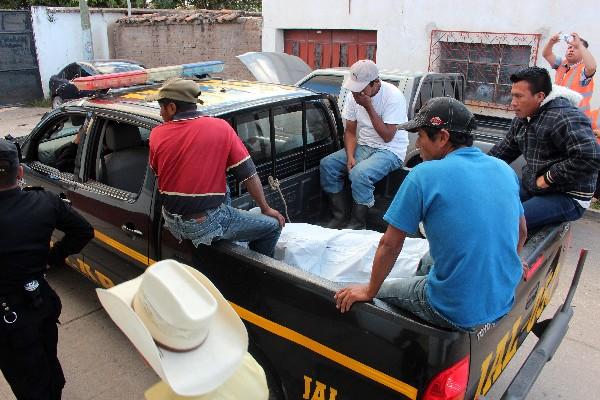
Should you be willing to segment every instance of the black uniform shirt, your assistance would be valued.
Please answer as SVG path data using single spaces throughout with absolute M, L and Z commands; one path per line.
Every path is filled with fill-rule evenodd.
M 16 188 L 10 190 L 0 191 L 0 295 L 22 289 L 24 283 L 33 278 L 40 276 L 47 266 L 62 262 L 68 255 L 77 253 L 93 238 L 93 228 L 89 223 L 56 195 L 42 190 L 21 190 Z M 65 236 L 50 249 L 50 240 L 54 229 L 64 232 Z

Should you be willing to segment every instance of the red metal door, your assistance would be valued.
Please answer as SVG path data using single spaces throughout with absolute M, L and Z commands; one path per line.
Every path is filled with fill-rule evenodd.
M 359 59 L 371 59 L 376 62 L 377 40 L 377 31 L 350 30 L 286 30 L 284 36 L 284 53 L 298 56 L 313 68 L 344 67 L 350 66 Z
M 327 30 L 312 30 L 308 32 L 308 64 L 314 69 L 331 67 L 331 31 Z
M 368 59 L 372 60 L 376 62 L 377 35 L 377 31 L 358 31 L 358 59 Z
M 302 59 L 307 63 L 308 57 L 307 47 L 308 43 L 308 31 L 304 30 L 290 30 L 285 32 L 284 47 L 284 52 L 288 54 L 294 55 Z

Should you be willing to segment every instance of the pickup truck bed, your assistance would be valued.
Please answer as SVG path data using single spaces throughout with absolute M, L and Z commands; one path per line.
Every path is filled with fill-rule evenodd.
M 466 398 L 474 398 L 479 394 L 485 394 L 497 379 L 527 335 L 532 329 L 555 289 L 570 228 L 568 224 L 544 228 L 529 238 L 523 253 L 532 268 L 527 279 L 518 287 L 514 309 L 495 325 L 470 334 L 448 331 L 431 326 L 412 315 L 377 299 L 371 304 L 356 304 L 349 314 L 339 314 L 334 305 L 333 295 L 340 285 L 235 245 L 226 243 L 195 249 L 188 244 L 179 245 L 163 228 L 160 258 L 173 258 L 198 267 L 214 281 L 245 319 L 254 344 L 254 352 L 266 363 L 284 398 L 303 398 L 306 383 L 303 379 L 316 379 L 336 391 L 341 398 L 376 398 L 381 399 L 420 398 L 429 383 L 439 373 L 467 358 L 469 379 Z M 293 201 L 286 203 L 292 221 L 318 223 L 327 212 L 324 200 L 319 197 L 317 170 L 281 181 L 282 193 Z M 266 189 L 269 202 L 283 209 L 279 195 L 275 190 Z M 243 195 L 233 203 L 244 208 L 252 206 L 248 195 Z M 381 226 L 378 215 L 371 212 L 369 223 L 371 227 Z M 387 183 L 391 193 L 395 192 L 391 183 Z M 353 379 L 348 379 L 347 373 L 353 373 Z

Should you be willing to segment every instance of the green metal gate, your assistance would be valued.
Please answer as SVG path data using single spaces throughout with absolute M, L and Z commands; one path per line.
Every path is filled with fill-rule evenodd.
M 35 43 L 32 30 L 31 15 L 30 11 L 0 10 L 0 106 L 4 105 L 24 103 L 35 99 L 39 99 L 43 97 L 36 53 Z

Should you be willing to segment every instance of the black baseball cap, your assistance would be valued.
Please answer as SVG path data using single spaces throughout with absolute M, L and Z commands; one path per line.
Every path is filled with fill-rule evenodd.
M 466 107 L 462 102 L 450 97 L 437 97 L 429 100 L 419 111 L 413 119 L 405 123 L 397 125 L 397 129 L 404 130 L 411 132 L 416 132 L 419 128 L 428 127 L 469 134 L 475 125 L 473 122 L 474 116 Z
M 13 173 L 17 168 L 19 164 L 19 152 L 15 144 L 5 139 L 0 139 L 0 174 L 4 174 Z

